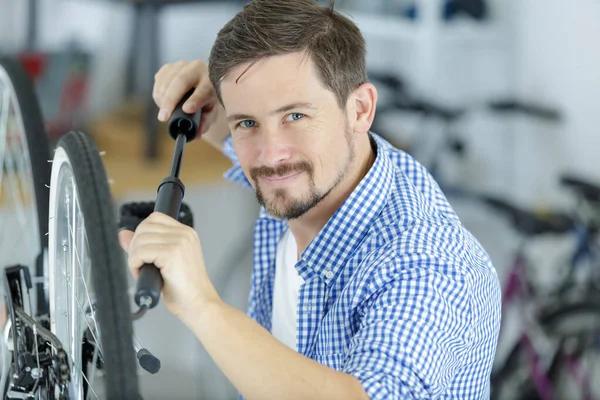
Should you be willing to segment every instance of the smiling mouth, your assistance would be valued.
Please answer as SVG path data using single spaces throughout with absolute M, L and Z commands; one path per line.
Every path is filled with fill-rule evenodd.
M 281 183 L 289 181 L 300 175 L 302 171 L 298 172 L 295 172 L 291 174 L 283 176 L 263 177 L 259 178 L 270 183 Z

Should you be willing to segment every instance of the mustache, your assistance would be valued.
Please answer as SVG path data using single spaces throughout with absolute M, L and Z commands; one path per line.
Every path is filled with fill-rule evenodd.
M 309 162 L 305 161 L 301 161 L 296 163 L 290 164 L 284 164 L 273 167 L 264 166 L 253 168 L 250 171 L 251 178 L 256 181 L 260 177 L 277 177 L 289 175 L 296 172 L 307 172 L 312 175 L 312 166 Z

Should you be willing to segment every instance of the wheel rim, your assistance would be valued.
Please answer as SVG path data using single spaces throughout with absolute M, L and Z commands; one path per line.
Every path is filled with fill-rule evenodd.
M 19 264 L 27 266 L 34 277 L 36 256 L 41 253 L 40 230 L 39 225 L 32 167 L 24 122 L 15 88 L 5 68 L 0 64 L 0 222 L 0 268 L 12 265 Z M 7 376 L 10 360 L 10 355 L 3 341 L 0 347 L 1 369 L 0 390 L 4 390 L 8 381 Z M 0 318 L 0 330 L 6 326 L 7 317 L 3 294 L 0 298 L 2 303 Z M 4 285 L 0 285 L 0 293 L 4 293 Z
M 94 304 L 94 297 L 89 256 L 89 247 L 85 231 L 85 225 L 78 198 L 77 189 L 72 169 L 66 152 L 63 147 L 58 147 L 55 152 L 51 178 L 49 236 L 50 318 L 51 330 L 60 340 L 69 356 L 71 368 L 70 398 L 84 399 L 83 385 L 93 388 L 87 392 L 87 398 L 99 398 L 94 388 L 94 383 L 96 360 L 103 353 Z M 85 333 L 96 343 L 90 373 L 82 359 L 82 344 Z
M 30 267 L 35 266 L 35 260 L 41 249 L 40 236 L 32 169 L 21 111 L 14 87 L 5 69 L 0 66 L 0 162 L 2 166 L 0 170 L 0 218 L 3 222 L 0 228 L 0 268 L 9 265 L 20 264 Z M 16 225 L 19 231 L 13 230 Z

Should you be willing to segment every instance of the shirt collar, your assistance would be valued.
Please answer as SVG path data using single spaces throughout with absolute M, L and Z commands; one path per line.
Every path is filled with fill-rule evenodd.
M 312 272 L 317 274 L 328 284 L 336 278 L 356 249 L 371 226 L 373 221 L 379 214 L 385 205 L 393 184 L 394 165 L 383 149 L 383 144 L 377 136 L 371 134 L 370 139 L 376 153 L 376 157 L 374 163 L 358 185 L 312 241 L 303 253 L 297 271 L 306 279 Z

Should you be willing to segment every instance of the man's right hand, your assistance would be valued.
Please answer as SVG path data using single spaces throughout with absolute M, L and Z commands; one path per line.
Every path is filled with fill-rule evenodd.
M 174 109 L 188 91 L 195 86 L 195 90 L 183 106 L 183 111 L 190 114 L 202 108 L 202 117 L 199 131 L 199 135 L 212 145 L 221 150 L 223 141 L 229 134 L 229 129 L 226 122 L 224 109 L 217 99 L 215 90 L 209 79 L 208 65 L 200 61 L 179 61 L 163 65 L 155 75 L 155 79 L 153 91 L 153 98 L 160 110 L 158 119 L 164 122 L 169 120 Z

